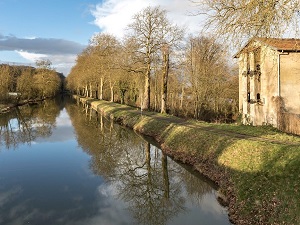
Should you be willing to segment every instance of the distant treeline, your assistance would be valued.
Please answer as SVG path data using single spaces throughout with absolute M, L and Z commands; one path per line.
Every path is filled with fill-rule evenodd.
M 62 91 L 65 77 L 60 73 L 58 73 L 54 70 L 45 66 L 41 66 L 41 65 L 37 68 L 29 66 L 21 66 L 4 64 L 0 64 L 0 103 L 7 103 L 11 101 L 43 98 L 55 96 L 58 92 Z
M 96 35 L 91 39 L 90 44 L 82 53 L 78 55 L 76 64 L 72 69 L 67 78 L 67 88 L 74 93 L 84 96 L 113 101 L 140 107 L 144 110 L 150 110 L 209 121 L 232 121 L 238 113 L 237 103 L 238 99 L 238 74 L 228 63 L 227 47 L 212 36 L 194 35 L 185 38 L 185 31 L 167 19 L 166 12 L 158 7 L 148 7 L 134 16 L 134 22 L 128 26 L 127 33 L 123 40 L 119 40 L 113 35 L 102 33 Z

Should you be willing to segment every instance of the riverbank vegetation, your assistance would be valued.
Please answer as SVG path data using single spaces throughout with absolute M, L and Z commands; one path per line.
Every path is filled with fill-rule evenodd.
M 148 7 L 134 16 L 133 21 L 128 27 L 128 32 L 122 41 L 112 35 L 103 33 L 95 35 L 88 46 L 78 57 L 75 65 L 67 78 L 67 86 L 70 91 L 79 95 L 117 102 L 140 107 L 144 110 L 151 110 L 163 113 L 167 112 L 175 115 L 194 118 L 209 121 L 231 121 L 237 117 L 238 78 L 231 67 L 227 64 L 228 53 L 225 45 L 218 42 L 213 36 L 191 35 L 187 38 L 186 32 L 167 18 L 167 13 L 159 7 Z
M 64 76 L 51 68 L 51 62 L 47 60 L 36 61 L 37 67 L 22 66 L 3 64 L 0 65 L 0 109 L 12 105 L 18 104 L 24 101 L 34 100 L 38 99 L 42 99 L 55 96 L 59 92 L 63 91 Z
M 299 212 L 300 208 L 299 199 L 300 195 L 298 182 L 300 171 L 300 138 L 280 132 L 271 127 L 255 127 L 232 124 L 225 124 L 221 125 L 182 119 L 169 115 L 152 112 L 141 112 L 133 107 L 92 99 L 83 99 L 82 101 L 89 104 L 94 108 L 124 125 L 132 128 L 142 133 L 153 137 L 161 143 L 163 151 L 178 160 L 193 165 L 195 169 L 207 176 L 219 185 L 222 194 L 229 207 L 230 218 L 237 224 L 300 224 Z

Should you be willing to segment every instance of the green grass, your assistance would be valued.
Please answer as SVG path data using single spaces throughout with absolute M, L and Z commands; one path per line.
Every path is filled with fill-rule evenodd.
M 195 125 L 199 125 L 203 127 L 209 127 L 222 130 L 222 131 L 226 131 L 231 132 L 238 134 L 242 134 L 259 137 L 269 139 L 273 139 L 278 141 L 282 141 L 298 143 L 300 144 L 300 140 L 299 136 L 284 133 L 271 126 L 258 126 L 256 127 L 247 125 L 227 124 L 218 124 L 208 123 L 190 120 L 189 122 Z
M 228 198 L 229 210 L 232 219 L 238 224 L 300 224 L 300 141 L 300 137 L 282 133 L 271 127 L 258 127 L 230 124 L 213 124 L 191 120 L 187 121 L 168 115 L 163 115 L 151 112 L 144 112 L 142 116 L 139 110 L 131 107 L 103 101 L 94 101 L 93 106 L 115 120 L 144 134 L 155 137 L 162 145 L 162 149 L 170 155 L 177 159 L 190 164 L 220 185 L 221 192 Z

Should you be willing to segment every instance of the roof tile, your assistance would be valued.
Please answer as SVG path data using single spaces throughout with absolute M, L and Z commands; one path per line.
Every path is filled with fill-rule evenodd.
M 237 58 L 238 58 L 240 54 L 246 50 L 247 51 L 249 51 L 249 46 L 251 42 L 256 41 L 257 41 L 274 49 L 278 51 L 283 51 L 300 52 L 300 39 L 288 38 L 253 38 L 238 52 L 232 57 Z
M 267 45 L 276 49 L 276 50 L 291 51 L 300 51 L 300 39 L 289 38 L 289 39 L 271 38 L 255 38 L 255 40 L 257 40 Z

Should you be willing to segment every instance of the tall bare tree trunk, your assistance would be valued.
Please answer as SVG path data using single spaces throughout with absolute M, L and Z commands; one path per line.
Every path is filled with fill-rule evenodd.
M 157 74 L 156 72 L 155 75 L 155 83 L 154 98 L 154 110 L 157 111 L 158 109 L 158 84 L 157 79 L 158 81 Z
M 195 103 L 194 113 L 194 117 L 197 121 L 199 114 L 199 100 L 198 93 L 194 93 L 196 94 L 195 98 L 196 97 L 195 101 L 194 105 Z
M 99 94 L 99 99 L 102 100 L 103 100 L 103 84 L 104 86 L 103 81 L 103 77 L 100 78 Z
M 162 87 L 162 91 L 161 108 L 161 113 L 166 113 L 167 101 L 167 90 L 168 82 L 169 64 L 169 56 L 168 47 L 164 47 L 163 54 L 163 72 Z
M 184 86 L 182 86 L 181 96 L 180 101 L 180 110 L 184 109 L 183 108 L 183 104 L 184 96 L 185 93 L 184 90 Z
M 142 97 L 144 97 L 142 106 L 142 110 L 149 110 L 150 106 L 150 72 L 151 70 L 150 65 L 149 63 L 145 77 L 144 92 L 144 96 Z
M 114 102 L 114 85 L 110 80 L 110 102 Z
M 88 85 L 85 85 L 85 92 L 84 96 L 87 97 L 88 97 L 89 92 L 88 91 Z

